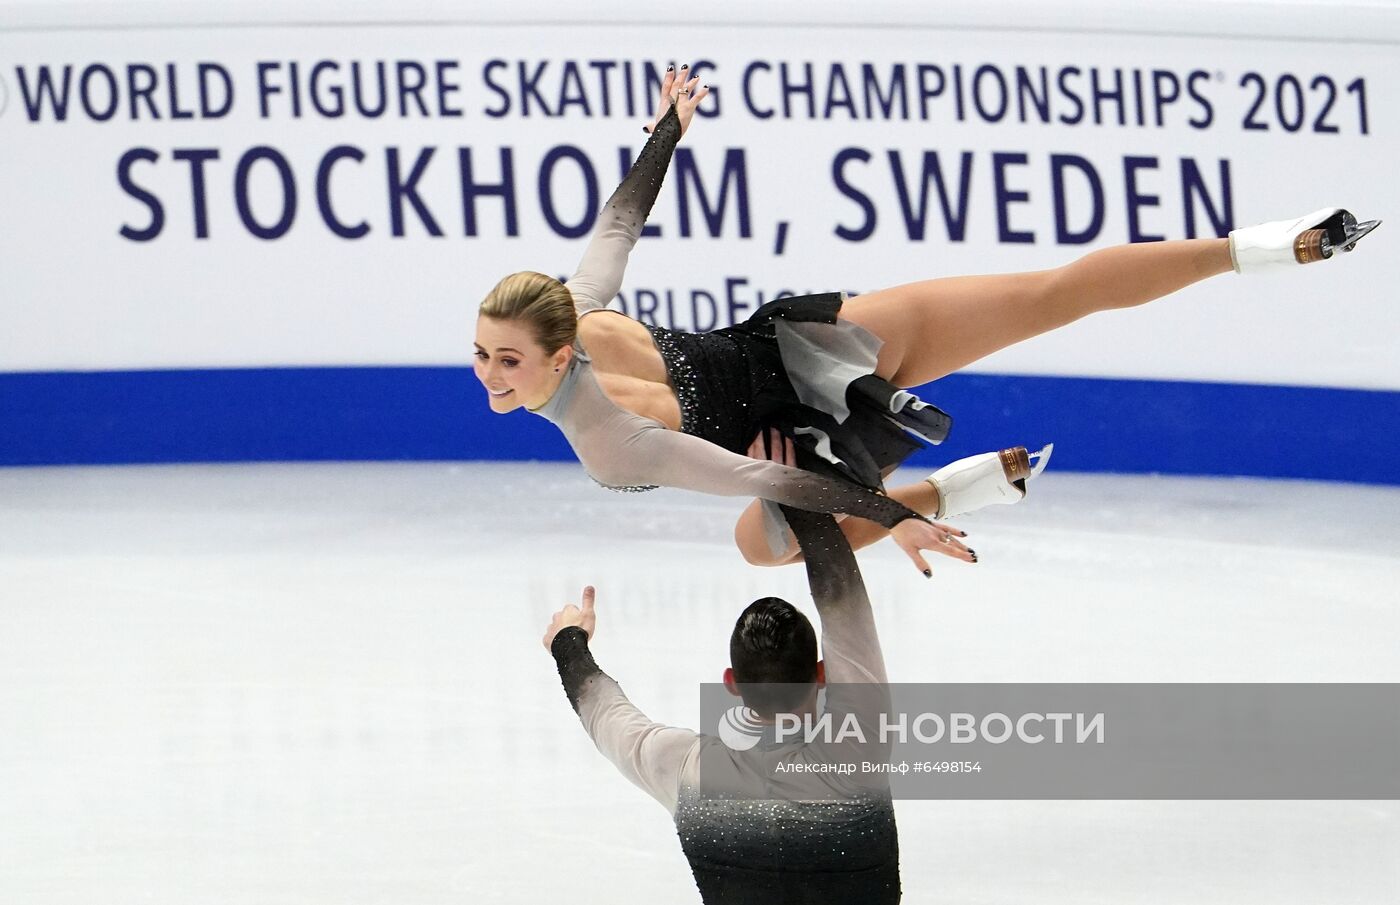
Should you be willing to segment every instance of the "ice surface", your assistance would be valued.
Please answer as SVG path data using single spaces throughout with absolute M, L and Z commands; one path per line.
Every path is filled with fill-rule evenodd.
M 698 682 L 718 679 L 733 618 L 752 598 L 775 593 L 809 605 L 801 569 L 763 570 L 744 565 L 729 538 L 741 502 L 666 491 L 626 497 L 595 488 L 574 465 L 341 464 L 0 470 L 0 902 L 28 905 L 546 902 L 681 902 L 698 900 L 667 815 L 597 755 L 568 707 L 540 638 L 550 613 L 590 582 L 598 587 L 597 659 L 656 720 L 694 725 Z M 1290 482 L 1071 475 L 1048 472 L 1028 502 L 962 519 L 981 564 L 938 560 L 930 583 L 887 543 L 861 553 L 895 681 L 1400 681 L 1400 489 Z M 906 901 L 951 903 L 1400 902 L 1400 806 L 1386 802 L 902 802 L 898 809 Z

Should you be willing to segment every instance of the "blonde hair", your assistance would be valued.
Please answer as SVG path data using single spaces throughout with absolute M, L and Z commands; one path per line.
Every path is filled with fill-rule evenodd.
M 566 287 L 556 278 L 536 272 L 520 272 L 505 277 L 487 295 L 479 307 L 479 314 L 499 319 L 523 321 L 532 331 L 535 339 L 547 353 L 552 353 L 564 346 L 572 344 L 577 334 L 577 319 L 572 296 Z

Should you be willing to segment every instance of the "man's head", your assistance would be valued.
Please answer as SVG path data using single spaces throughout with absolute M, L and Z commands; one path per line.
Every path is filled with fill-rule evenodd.
M 815 692 L 824 678 L 818 655 L 816 634 L 810 621 L 787 601 L 772 596 L 753 601 L 737 619 L 730 641 L 731 668 L 725 671 L 725 683 L 731 692 L 741 695 L 746 705 L 767 718 L 779 713 L 799 712 L 814 704 Z

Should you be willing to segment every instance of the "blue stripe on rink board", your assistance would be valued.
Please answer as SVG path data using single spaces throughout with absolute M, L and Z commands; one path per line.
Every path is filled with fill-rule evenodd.
M 304 460 L 567 460 L 573 456 L 555 427 L 522 411 L 499 417 L 489 413 L 483 392 L 468 368 L 373 367 L 0 373 L 0 465 L 108 464 Z M 957 374 L 920 389 L 921 396 L 954 414 L 954 429 L 947 444 L 919 453 L 912 462 L 931 465 L 1006 445 L 1056 443 L 1055 465 L 1064 470 L 1289 477 L 1400 484 L 1390 448 L 1400 434 L 1400 392 L 1195 382 Z

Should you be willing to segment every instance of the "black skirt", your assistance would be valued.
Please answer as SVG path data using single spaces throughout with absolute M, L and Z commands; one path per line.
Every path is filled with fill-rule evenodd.
M 872 489 L 883 489 L 883 478 L 922 444 L 894 419 L 885 397 L 899 391 L 873 375 L 873 356 L 852 362 L 843 348 L 817 350 L 813 360 L 785 361 L 778 337 L 779 322 L 831 325 L 834 332 L 844 297 L 840 292 L 777 299 L 762 306 L 742 324 L 697 335 L 649 326 L 681 406 L 681 430 L 743 455 L 757 434 L 770 427 L 793 439 L 799 468 L 843 477 Z M 793 382 L 835 363 L 843 373 L 855 368 L 863 375 L 850 386 L 834 382 L 823 388 L 826 404 L 805 405 Z M 951 421 L 945 417 L 942 433 L 923 431 L 924 438 L 940 443 Z M 845 329 L 861 329 L 846 323 Z

